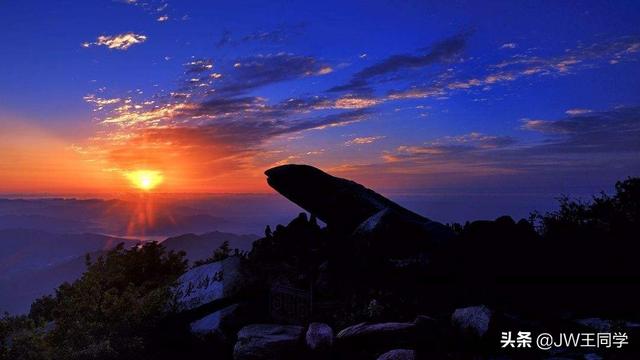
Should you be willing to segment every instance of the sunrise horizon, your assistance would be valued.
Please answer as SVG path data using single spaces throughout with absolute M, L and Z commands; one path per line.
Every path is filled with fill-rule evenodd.
M 340 177 L 352 178 L 379 190 L 417 193 L 440 189 L 481 191 L 510 186 L 523 192 L 584 193 L 610 189 L 615 181 L 640 174 L 634 137 L 637 131 L 638 101 L 635 81 L 640 50 L 640 35 L 624 21 L 614 28 L 606 22 L 589 21 L 596 13 L 560 5 L 550 19 L 567 30 L 561 34 L 546 28 L 531 36 L 525 25 L 536 22 L 528 12 L 546 14 L 542 8 L 512 8 L 494 3 L 493 8 L 512 12 L 500 35 L 493 32 L 490 17 L 461 15 L 455 23 L 421 22 L 418 15 L 422 10 L 428 18 L 460 12 L 457 7 L 399 7 L 403 21 L 388 18 L 383 21 L 390 34 L 365 41 L 350 28 L 351 14 L 337 21 L 338 33 L 329 31 L 300 5 L 284 10 L 298 15 L 296 22 L 273 24 L 259 12 L 244 15 L 252 19 L 249 29 L 205 7 L 201 13 L 191 14 L 187 4 L 175 4 L 159 12 L 150 5 L 113 1 L 99 6 L 84 4 L 73 10 L 91 17 L 99 9 L 105 15 L 92 23 L 56 22 L 50 24 L 66 37 L 34 36 L 18 22 L 25 10 L 46 14 L 55 5 L 3 5 L 17 17 L 3 19 L 16 31 L 3 35 L 14 50 L 5 58 L 4 77 L 0 115 L 3 127 L 0 193 L 33 193 L 120 192 L 130 188 L 129 173 L 147 169 L 163 176 L 153 191 L 177 193 L 238 193 L 269 192 L 262 171 L 286 163 L 308 163 Z M 29 46 L 58 51 L 51 60 L 58 71 L 35 77 L 28 74 L 46 71 L 28 50 Z M 383 5 L 375 5 L 362 20 L 362 28 L 374 34 Z M 611 10 L 621 17 L 630 17 L 634 13 L 623 4 Z M 571 31 L 571 24 L 584 26 L 581 32 Z M 22 73 L 24 90 L 16 91 Z M 218 26 L 209 26 L 211 19 L 218 19 Z M 231 6 L 226 14 L 236 14 Z

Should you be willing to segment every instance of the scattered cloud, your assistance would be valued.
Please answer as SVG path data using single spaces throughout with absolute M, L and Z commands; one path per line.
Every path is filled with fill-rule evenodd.
M 500 49 L 513 49 L 517 48 L 517 44 L 512 42 L 508 43 L 504 43 L 503 45 L 501 45 Z
M 359 109 L 371 107 L 376 105 L 380 103 L 380 100 L 373 98 L 356 97 L 352 97 L 348 96 L 349 97 L 343 97 L 336 100 L 334 106 L 339 109 Z
M 370 136 L 368 137 L 357 137 L 352 139 L 345 142 L 345 145 L 349 146 L 354 145 L 359 145 L 370 144 L 385 138 L 385 136 Z
M 586 114 L 592 112 L 592 110 L 588 109 L 577 108 L 573 108 L 566 111 L 565 112 L 566 114 L 571 116 L 580 115 Z
M 128 50 L 131 46 L 145 42 L 147 39 L 147 35 L 137 34 L 132 32 L 115 35 L 107 36 L 105 35 L 99 36 L 95 42 L 86 42 L 82 44 L 83 47 L 88 48 L 92 46 L 105 46 L 110 49 L 123 50 Z
M 396 101 L 421 98 L 443 99 L 459 92 L 488 91 L 498 86 L 524 79 L 565 76 L 581 71 L 633 59 L 640 51 L 640 42 L 633 38 L 623 38 L 591 45 L 581 45 L 556 56 L 540 57 L 529 53 L 512 55 L 500 62 L 475 67 L 472 75 L 461 69 L 469 33 L 445 39 L 414 54 L 392 55 L 355 73 L 344 83 L 324 92 L 300 92 L 282 101 L 256 95 L 260 88 L 291 81 L 295 90 L 299 79 L 318 77 L 331 73 L 334 67 L 315 57 L 284 52 L 269 53 L 218 61 L 205 58 L 193 58 L 184 63 L 183 79 L 176 88 L 144 98 L 133 96 L 107 96 L 101 93 L 87 95 L 84 100 L 93 106 L 103 130 L 92 139 L 100 157 L 113 167 L 127 169 L 139 164 L 188 163 L 209 175 L 213 169 L 239 169 L 259 161 L 265 164 L 291 160 L 306 155 L 304 151 L 286 152 L 276 155 L 268 150 L 272 144 L 315 131 L 344 126 L 367 120 L 380 104 Z M 450 173 L 487 175 L 525 173 L 555 168 L 595 167 L 602 153 L 627 154 L 618 164 L 626 167 L 640 151 L 640 111 L 636 108 L 620 108 L 602 112 L 575 107 L 566 111 L 566 117 L 558 120 L 524 119 L 519 131 L 536 132 L 542 140 L 535 142 L 518 141 L 515 137 L 473 132 L 456 136 L 445 136 L 422 143 L 401 145 L 383 153 L 379 166 L 419 174 Z M 218 45 L 225 46 L 244 41 L 271 41 L 267 35 L 233 38 L 231 32 L 225 32 Z M 142 41 L 116 41 L 114 37 L 106 37 L 86 46 L 99 45 L 123 50 Z M 356 137 L 343 143 L 347 146 L 370 144 L 385 138 L 379 135 Z
M 587 153 L 640 152 L 640 107 L 622 107 L 611 110 L 600 112 L 585 112 L 578 114 L 571 114 L 566 118 L 558 120 L 524 120 L 522 129 L 538 132 L 549 136 L 546 142 L 538 148 L 561 153 Z
M 303 77 L 318 75 L 323 75 L 331 72 L 330 67 L 318 61 L 313 57 L 290 54 L 291 53 L 279 53 L 275 54 L 260 55 L 238 59 L 234 62 L 233 66 L 223 78 L 217 91 L 221 93 L 242 93 L 260 87 L 271 84 Z
M 173 13 L 171 8 L 169 7 L 169 3 L 165 0 L 113 0 L 116 2 L 124 3 L 124 4 L 132 6 L 141 10 L 145 13 L 153 17 L 155 17 L 157 22 L 163 22 L 169 20 L 169 13 Z M 173 18 L 177 18 L 177 16 L 172 16 Z
M 514 138 L 507 136 L 493 136 L 475 132 L 458 136 L 449 136 L 438 138 L 423 145 L 411 146 L 399 146 L 396 150 L 396 155 L 391 155 L 387 157 L 387 161 L 396 161 L 403 158 L 406 159 L 419 157 L 448 156 L 457 155 L 468 153 L 475 153 L 483 151 L 492 151 L 496 149 L 509 147 L 517 142 Z
M 566 76 L 583 69 L 591 69 L 610 64 L 612 59 L 617 62 L 635 60 L 640 50 L 640 39 L 627 37 L 589 45 L 582 45 L 572 49 L 568 49 L 562 55 L 546 58 L 529 55 L 515 55 L 509 59 L 487 67 L 485 75 L 463 78 L 457 78 L 446 73 L 436 79 L 430 84 L 388 91 L 387 99 L 393 100 L 436 97 L 441 97 L 452 91 L 472 91 L 476 89 L 488 90 L 495 85 L 508 83 L 535 76 Z
M 230 30 L 224 30 L 216 44 L 219 49 L 226 46 L 237 46 L 249 43 L 260 43 L 273 44 L 275 45 L 284 43 L 292 37 L 302 34 L 306 27 L 306 23 L 298 23 L 296 24 L 282 24 L 272 29 L 266 30 L 263 29 L 255 31 L 242 35 L 238 35 L 234 36 Z
M 332 68 L 329 66 L 324 66 L 320 68 L 317 73 L 319 75 L 325 75 L 333 72 L 333 68 Z
M 262 97 L 246 95 L 249 91 L 262 86 L 309 76 L 317 76 L 325 65 L 310 57 L 281 53 L 240 59 L 228 64 L 219 66 L 209 59 L 193 59 L 183 64 L 185 81 L 181 88 L 145 99 L 123 98 L 109 98 L 92 94 L 84 98 L 98 112 L 103 131 L 93 139 L 98 155 L 112 167 L 126 170 L 143 162 L 160 166 L 166 154 L 173 154 L 173 159 L 180 158 L 186 163 L 197 161 L 206 161 L 201 154 L 214 152 L 226 169 L 234 169 L 265 155 L 263 149 L 267 142 L 277 138 L 306 131 L 315 131 L 347 125 L 365 120 L 369 114 L 367 108 L 376 104 L 375 100 L 360 98 L 333 99 L 325 97 L 292 98 L 273 103 Z M 141 152 L 145 152 L 145 156 L 135 156 Z
M 500 176 L 505 175 L 518 176 L 521 184 L 545 177 L 549 182 L 558 178 L 560 173 L 566 179 L 578 177 L 586 172 L 610 172 L 614 174 L 627 174 L 640 166 L 640 144 L 637 140 L 640 136 L 640 107 L 625 107 L 603 111 L 571 116 L 557 120 L 524 120 L 523 129 L 541 134 L 544 138 L 535 142 L 527 142 L 507 136 L 497 136 L 474 133 L 457 136 L 439 138 L 420 145 L 404 145 L 382 154 L 383 161 L 393 167 L 410 173 L 414 172 L 427 176 L 435 174 L 454 173 L 459 175 L 468 174 L 469 179 L 487 176 Z
M 470 33 L 463 33 L 443 40 L 436 43 L 428 49 L 423 49 L 420 53 L 414 54 L 401 54 L 391 56 L 356 73 L 347 84 L 337 86 L 330 89 L 330 91 L 353 91 L 366 89 L 370 85 L 370 81 L 376 79 L 405 70 L 414 70 L 438 63 L 446 63 L 458 60 L 466 46 L 467 41 Z

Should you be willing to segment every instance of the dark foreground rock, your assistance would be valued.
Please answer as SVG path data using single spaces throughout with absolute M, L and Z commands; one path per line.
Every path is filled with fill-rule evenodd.
M 332 329 L 329 325 L 322 323 L 311 323 L 308 328 L 305 336 L 306 344 L 309 349 L 313 351 L 322 351 L 326 352 L 332 347 L 334 339 L 334 334 Z
M 481 306 L 475 306 L 456 309 L 451 318 L 453 326 L 462 334 L 474 337 L 481 338 L 488 332 L 491 320 L 492 314 L 491 310 L 482 304 Z
M 267 324 L 254 324 L 243 327 L 238 333 L 238 338 L 233 351 L 233 356 L 234 360 L 262 360 L 301 359 L 300 354 L 302 350 L 302 337 L 304 332 L 304 328 L 300 326 Z
M 404 349 L 396 349 L 387 352 L 379 356 L 377 360 L 414 360 L 416 357 L 416 353 L 414 350 Z
M 378 354 L 389 349 L 413 346 L 418 339 L 417 326 L 413 323 L 388 322 L 386 323 L 376 323 L 372 324 L 366 323 L 362 323 L 348 327 L 339 332 L 336 338 L 336 344 L 340 351 L 347 353 L 352 352 L 358 353 L 361 358 L 363 353 L 372 354 Z
M 208 337 L 212 336 L 223 342 L 227 343 L 234 338 L 238 330 L 244 325 L 251 322 L 252 312 L 249 304 L 232 304 L 190 323 L 190 329 L 193 334 Z

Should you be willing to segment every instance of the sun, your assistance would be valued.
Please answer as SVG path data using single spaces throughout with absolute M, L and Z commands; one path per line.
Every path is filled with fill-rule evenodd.
M 163 182 L 163 177 L 161 172 L 152 170 L 138 170 L 134 171 L 128 172 L 125 175 L 131 182 L 135 187 L 145 191 L 150 191 L 158 185 Z

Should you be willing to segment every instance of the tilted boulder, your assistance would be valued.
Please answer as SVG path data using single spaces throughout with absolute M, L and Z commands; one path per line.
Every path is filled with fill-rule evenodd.
M 442 224 L 432 221 L 401 206 L 370 189 L 353 181 L 332 176 L 312 166 L 288 164 L 272 168 L 266 171 L 268 184 L 285 197 L 316 216 L 327 224 L 348 231 L 353 231 L 357 228 L 366 229 L 373 229 L 378 226 L 381 220 L 390 215 L 394 215 L 400 218 L 405 222 L 418 224 L 428 233 L 441 237 L 449 234 L 448 228 Z
M 452 231 L 446 226 L 417 214 L 401 206 L 370 189 L 353 181 L 332 176 L 312 166 L 290 164 L 269 169 L 265 172 L 268 184 L 281 194 L 324 222 L 331 228 L 354 239 L 355 255 L 367 261 L 385 261 L 394 267 L 406 268 L 415 265 L 422 267 L 428 262 L 421 254 L 426 253 L 453 236 Z M 389 241 L 393 241 L 393 246 L 389 246 Z
M 234 360 L 269 360 L 292 359 L 301 359 L 300 354 L 302 350 L 302 337 L 304 332 L 304 328 L 300 326 L 269 324 L 254 324 L 243 327 L 238 333 L 237 341 L 234 347 L 233 354 Z

